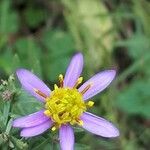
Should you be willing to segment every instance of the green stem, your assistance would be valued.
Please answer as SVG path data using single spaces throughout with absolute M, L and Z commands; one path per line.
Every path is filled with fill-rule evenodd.
M 11 118 L 8 123 L 6 129 L 5 133 L 8 135 L 9 135 L 12 125 L 12 123 L 13 119 Z
M 3 121 L 4 127 L 5 127 L 8 121 L 9 114 L 10 108 L 10 101 L 9 101 L 4 104 L 3 117 Z
M 40 144 L 36 147 L 32 150 L 39 150 L 43 148 L 50 140 L 48 137 L 47 139 Z

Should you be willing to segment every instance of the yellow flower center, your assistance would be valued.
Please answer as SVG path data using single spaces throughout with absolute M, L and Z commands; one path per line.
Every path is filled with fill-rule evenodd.
M 46 97 L 46 102 L 45 106 L 46 110 L 45 113 L 46 115 L 51 117 L 54 122 L 59 125 L 69 123 L 73 125 L 73 124 L 78 123 L 80 124 L 80 120 L 79 118 L 81 115 L 86 109 L 86 105 L 83 100 L 82 97 L 82 96 L 78 91 L 77 89 L 63 88 L 58 88 L 51 92 L 51 96 L 47 98 Z
M 35 90 L 35 92 L 44 97 L 46 101 L 45 106 L 45 110 L 44 114 L 49 117 L 51 118 L 54 123 L 52 130 L 56 130 L 55 129 L 60 127 L 63 124 L 65 124 L 69 123 L 72 125 L 76 124 L 81 125 L 83 125 L 83 121 L 80 118 L 81 114 L 86 111 L 88 107 L 92 107 L 94 103 L 95 102 L 91 101 L 85 102 L 82 95 L 90 88 L 89 84 L 81 93 L 76 89 L 78 85 L 82 82 L 83 78 L 81 76 L 77 81 L 77 82 L 73 88 L 63 87 L 63 77 L 61 74 L 59 77 L 60 84 L 60 88 L 56 85 L 55 84 L 54 89 L 51 93 L 49 97 L 47 97 L 37 90 Z

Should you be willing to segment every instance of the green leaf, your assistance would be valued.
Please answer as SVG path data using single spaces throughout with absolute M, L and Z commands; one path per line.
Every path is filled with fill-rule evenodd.
M 33 150 L 40 150 L 44 148 L 46 150 L 45 148 L 47 145 L 50 146 L 52 146 L 48 143 L 50 143 L 50 138 L 48 138 L 42 141 L 43 142 L 38 143 L 38 146 L 34 147 Z
M 41 54 L 41 50 L 39 46 L 35 41 L 33 38 L 23 38 L 18 40 L 17 40 L 14 46 L 14 50 L 15 49 L 17 50 L 17 54 L 14 59 L 14 60 L 19 61 L 22 65 L 22 67 L 27 67 L 34 70 L 36 73 L 37 74 L 40 76 L 42 75 L 41 64 L 40 65 Z M 20 60 L 17 60 L 18 59 Z M 14 63 L 15 65 L 15 62 Z
M 150 22 L 150 14 L 149 16 L 150 12 L 150 5 L 149 1 L 145 0 L 137 0 L 139 1 L 133 0 L 134 6 L 133 4 L 133 9 L 134 13 L 135 13 L 142 24 L 144 28 L 145 34 L 149 36 L 150 36 L 150 30 L 149 26 Z
M 75 44 L 74 44 L 72 36 L 68 33 L 58 29 L 56 30 L 50 31 L 52 30 L 46 31 L 44 32 L 42 40 L 44 44 L 46 47 L 50 52 L 51 57 L 55 59 L 55 58 L 59 59 L 57 58 L 61 57 L 65 55 L 68 55 L 68 53 L 72 54 L 75 48 Z
M 3 117 L 3 121 L 5 127 L 6 125 L 8 120 L 10 108 L 10 101 L 9 101 L 5 103 L 4 104 Z
M 17 13 L 10 8 L 11 1 L 9 0 L 2 0 L 0 4 L 0 33 L 3 33 L 5 35 L 9 33 L 13 33 L 17 31 L 18 29 L 18 18 Z
M 17 100 L 12 107 L 12 117 L 15 113 L 15 115 L 25 115 L 36 112 L 37 111 L 41 109 L 42 108 L 42 104 L 36 99 L 29 94 L 23 90 L 22 90 L 20 94 L 18 96 L 16 100 Z M 28 107 L 25 107 L 26 106 Z
M 75 150 L 90 150 L 90 147 L 89 146 L 84 144 L 80 144 L 76 143 L 75 146 Z
M 5 52 L 1 53 L 0 58 L 0 66 L 7 74 L 11 74 L 13 70 L 12 67 L 12 61 L 13 57 L 12 48 L 10 47 L 6 47 L 5 50 Z
M 8 122 L 6 129 L 6 132 L 4 132 L 8 135 L 9 135 L 12 125 L 13 118 L 12 120 L 11 118 Z
M 130 38 L 126 40 L 118 42 L 117 43 L 118 46 L 123 46 L 128 48 L 129 55 L 133 58 L 135 59 L 139 59 L 142 56 L 149 51 L 150 46 L 149 42 L 149 38 L 145 36 L 146 35 L 139 33 L 134 34 L 131 38 Z
M 84 132 L 84 129 L 80 127 L 74 126 L 73 129 L 74 127 L 74 131 L 78 133 L 79 132 Z
M 71 56 L 74 51 L 75 48 L 74 43 L 70 34 L 66 32 L 60 30 L 57 30 L 53 31 L 48 31 L 43 34 L 43 36 L 42 41 L 44 45 L 47 49 L 47 51 L 44 55 L 43 53 L 44 63 L 44 74 L 47 76 L 45 77 L 51 81 L 55 81 L 60 73 L 64 73 L 66 69 L 69 62 Z
M 16 147 L 18 149 L 23 150 L 27 150 L 28 146 L 27 143 L 24 142 L 20 139 L 15 138 L 17 137 L 11 136 L 10 138 L 13 143 Z
M 26 9 L 25 12 L 24 11 L 26 21 L 29 26 L 30 27 L 35 28 L 36 27 L 45 20 L 47 16 L 46 15 L 45 9 L 35 8 L 30 7 Z
M 145 80 L 144 81 L 140 81 L 136 80 L 126 89 L 122 91 L 120 91 L 120 93 L 117 99 L 117 106 L 122 110 L 131 115 L 135 115 L 137 114 L 142 116 L 146 118 L 149 118 L 150 116 L 150 100 L 149 102 L 150 96 L 150 91 L 149 93 L 150 86 L 150 82 Z
M 95 71 L 96 70 L 102 65 L 106 65 L 110 60 L 110 53 L 112 52 L 112 48 L 115 35 L 115 31 L 113 29 L 113 24 L 111 20 L 111 18 L 106 7 L 102 1 L 96 0 L 78 0 L 74 1 L 66 0 L 62 0 L 62 2 L 65 8 L 64 13 L 65 18 L 67 22 L 68 27 L 70 30 L 72 34 L 76 44 L 77 49 L 78 49 L 84 52 L 86 57 L 91 59 L 90 60 L 90 64 L 89 62 L 88 65 L 91 71 Z

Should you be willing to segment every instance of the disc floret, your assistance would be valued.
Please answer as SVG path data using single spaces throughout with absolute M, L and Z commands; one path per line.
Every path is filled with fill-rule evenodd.
M 47 98 L 46 99 L 45 110 L 46 108 L 45 114 L 51 118 L 58 127 L 59 127 L 63 124 L 65 124 L 69 123 L 73 125 L 73 124 L 77 124 L 81 125 L 82 123 L 82 121 L 80 119 L 81 114 L 87 109 L 87 104 L 85 103 L 84 102 L 82 98 L 82 94 L 78 92 L 78 90 L 74 88 L 56 88 L 56 86 L 53 92 L 52 90 L 51 96 Z

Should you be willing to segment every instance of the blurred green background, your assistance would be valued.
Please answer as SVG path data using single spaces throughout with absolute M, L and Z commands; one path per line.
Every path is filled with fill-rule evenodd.
M 95 105 L 91 111 L 96 114 L 104 117 L 113 122 L 119 129 L 121 134 L 119 138 L 113 139 L 108 139 L 97 137 L 87 132 L 85 132 L 79 128 L 75 128 L 76 133 L 75 136 L 76 139 L 75 150 L 148 150 L 150 142 L 150 59 L 150 2 L 147 0 L 0 0 L 0 77 L 1 81 L 0 86 L 0 149 L 5 150 L 12 149 L 17 150 L 21 149 L 40 150 L 58 149 L 57 134 L 50 131 L 40 136 L 29 139 L 20 138 L 18 129 L 11 129 L 12 118 L 34 112 L 40 108 L 40 104 L 31 97 L 21 90 L 16 77 L 12 75 L 17 68 L 26 68 L 32 71 L 40 77 L 52 88 L 54 83 L 57 83 L 59 73 L 64 74 L 69 61 L 73 54 L 79 51 L 83 53 L 85 61 L 83 75 L 85 80 L 89 78 L 96 73 L 102 70 L 109 69 L 117 69 L 117 77 L 109 88 L 94 98 Z

